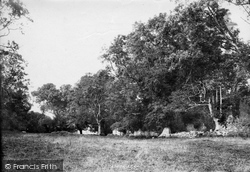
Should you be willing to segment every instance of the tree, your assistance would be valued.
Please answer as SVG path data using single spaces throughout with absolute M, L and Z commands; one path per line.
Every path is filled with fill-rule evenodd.
M 107 105 L 109 108 L 108 113 L 109 111 L 110 116 L 113 121 L 113 123 L 111 127 L 113 129 L 117 129 L 123 132 L 130 131 L 137 131 L 137 130 L 142 128 L 143 126 L 143 120 L 144 116 L 143 105 L 139 96 L 138 97 L 138 92 L 139 90 L 136 84 L 129 83 L 125 78 L 117 78 L 112 82 L 110 83 L 110 87 L 109 89 L 107 101 Z
M 92 84 L 92 74 L 89 73 L 89 74 L 84 75 L 76 85 L 74 88 L 74 91 L 72 95 L 73 99 L 73 100 L 70 105 L 69 122 L 72 126 L 74 126 L 79 130 L 80 134 L 82 134 L 82 130 L 87 127 L 88 124 L 91 124 L 95 122 L 95 121 L 91 115 L 90 114 L 85 102 L 85 92 L 88 87 L 88 86 Z
M 214 5 L 212 4 L 216 5 L 214 3 L 218 3 L 223 4 L 221 3 L 227 2 L 234 5 L 241 7 L 246 13 L 247 14 L 247 18 L 249 18 L 250 16 L 250 1 L 248 0 L 208 0 L 207 3 L 211 5 Z M 190 0 L 184 0 L 186 1 L 175 0 L 175 3 L 182 4 L 188 4 L 194 1 Z M 204 2 L 203 0 L 197 0 L 197 2 L 201 1 Z
M 55 85 L 51 83 L 47 83 L 49 84 L 45 84 L 41 87 L 39 87 L 37 91 L 33 91 L 32 94 L 36 98 L 36 102 L 42 105 L 40 107 L 43 112 L 50 112 L 54 114 L 55 116 L 54 121 L 57 128 L 57 130 L 67 130 L 68 127 L 67 120 L 70 109 L 70 104 L 72 100 L 71 94 L 73 90 L 70 85 L 64 85 L 59 88 L 61 89 L 57 89 Z
M 136 23 L 133 32 L 127 35 L 119 35 L 112 44 L 106 51 L 102 57 L 108 63 L 109 67 L 119 80 L 125 80 L 127 84 L 134 84 L 138 89 L 137 95 L 141 100 L 145 115 L 139 118 L 151 119 L 155 117 L 152 112 L 156 113 L 160 112 L 167 113 L 166 109 L 177 111 L 185 111 L 198 106 L 206 106 L 211 117 L 221 117 L 216 115 L 218 110 L 221 114 L 222 101 L 228 90 L 236 90 L 231 95 L 235 95 L 238 91 L 240 87 L 245 85 L 248 73 L 243 61 L 248 61 L 248 56 L 240 48 L 248 46 L 239 40 L 238 35 L 239 31 L 227 25 L 231 22 L 228 16 L 228 9 L 220 8 L 216 2 L 209 3 L 204 1 L 198 1 L 185 7 L 181 5 L 176 8 L 169 17 L 162 14 L 151 19 L 146 23 Z M 237 107 L 238 100 L 231 105 Z M 220 101 L 215 100 L 216 96 L 220 98 Z
M 27 132 L 36 133 L 47 133 L 53 131 L 53 120 L 49 117 L 43 114 L 36 112 L 31 111 L 31 112 L 28 113 L 27 127 L 26 130 Z
M 240 7 L 240 8 L 244 10 L 247 16 L 246 19 L 244 19 L 249 25 L 250 23 L 249 24 L 250 16 L 250 1 L 248 0 L 224 0 L 230 3 Z
M 0 30 L 1 32 L 0 37 L 8 36 L 12 30 L 21 30 L 22 32 L 22 27 L 20 27 L 24 24 L 21 21 L 22 18 L 26 18 L 27 20 L 32 22 L 33 21 L 29 16 L 29 12 L 25 7 L 23 3 L 19 0 L 2 0 L 0 4 L 0 8 L 1 8 L 0 14 L 1 18 L 0 17 L 1 26 Z M 6 46 L 2 45 L 0 46 L 4 47 Z M 7 48 L 9 48 L 8 46 Z
M 3 125 L 7 126 L 9 122 L 13 123 L 13 121 L 17 122 L 11 127 L 21 128 L 17 126 L 23 126 L 18 122 L 22 121 L 26 113 L 27 113 L 31 106 L 28 102 L 28 81 L 25 77 L 24 66 L 25 68 L 25 62 L 22 57 L 22 56 L 17 53 L 18 49 L 19 49 L 18 44 L 13 41 L 11 42 L 9 41 L 6 45 L 3 41 L 0 45 L 0 92 L 0 105 L 1 117 L 3 117 Z M 0 38 L 8 36 L 12 30 L 22 30 L 22 24 L 18 25 L 18 21 L 22 18 L 28 18 L 28 20 L 32 21 L 28 16 L 28 11 L 20 1 L 16 1 L 12 0 L 8 1 L 4 0 L 0 3 L 1 12 L 0 13 L 0 20 L 1 24 L 0 31 L 1 31 Z M 15 120 L 8 120 L 16 118 Z
M 112 78 L 106 70 L 100 70 L 100 71 L 93 75 L 89 74 L 82 77 L 79 83 L 77 84 L 76 93 L 78 95 L 75 100 L 76 102 L 78 114 L 85 117 L 86 120 L 91 121 L 92 121 L 93 118 L 98 126 L 98 133 L 99 135 L 103 134 L 102 128 L 102 124 L 108 117 L 108 111 L 109 109 L 107 105 L 108 90 L 108 86 L 109 84 L 112 80 Z
M 195 33 L 194 36 L 196 40 L 189 37 L 191 45 L 195 45 L 195 49 L 201 50 L 197 58 L 193 60 L 189 59 L 189 63 L 193 64 L 190 69 L 194 71 L 193 69 L 200 69 L 194 73 L 201 75 L 197 77 L 193 74 L 190 75 L 192 79 L 191 82 L 186 82 L 183 86 L 183 94 L 178 94 L 183 97 L 186 105 L 195 107 L 201 105 L 207 105 L 211 115 L 220 114 L 216 117 L 221 117 L 222 113 L 222 103 L 224 98 L 231 97 L 231 104 L 234 116 L 239 116 L 239 104 L 240 100 L 238 94 L 239 88 L 246 85 L 246 81 L 249 74 L 244 66 L 243 59 L 247 59 L 247 55 L 241 51 L 241 46 L 245 44 L 240 41 L 238 37 L 238 31 L 228 27 L 228 23 L 232 21 L 228 18 L 228 10 L 219 7 L 216 2 L 210 3 L 200 1 L 197 3 L 191 4 L 190 7 L 196 5 L 200 6 L 197 8 L 186 8 L 190 10 L 179 11 L 184 17 L 192 19 L 190 23 L 195 25 L 199 24 L 202 20 L 206 22 L 206 24 L 200 27 L 206 26 L 206 29 L 196 31 L 190 27 L 189 31 Z M 180 97 L 173 95 L 174 98 L 178 101 Z M 194 100 L 191 99 L 200 97 L 200 101 Z M 230 95 L 225 93 L 230 89 Z M 206 15 L 203 19 L 198 16 Z M 220 98 L 220 101 L 215 98 L 216 96 Z M 197 14 L 193 18 L 192 14 Z M 196 59 L 199 59 L 203 61 L 197 61 Z M 199 37 L 195 37 L 196 34 Z M 198 104 L 197 102 L 203 102 Z M 210 35 L 210 37 L 205 37 Z

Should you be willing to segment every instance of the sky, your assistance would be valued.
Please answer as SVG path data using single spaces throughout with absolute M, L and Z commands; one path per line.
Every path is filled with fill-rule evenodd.
M 34 90 L 46 83 L 53 83 L 59 87 L 64 84 L 70 84 L 74 85 L 83 75 L 89 72 L 94 73 L 104 67 L 101 61 L 100 57 L 103 52 L 105 47 L 107 48 L 118 34 L 128 34 L 132 29 L 133 24 L 137 21 L 145 22 L 161 12 L 165 12 L 174 7 L 174 3 L 159 1 L 135 0 L 137 1 L 111 0 L 69 0 L 62 1 L 56 0 L 22 0 L 30 13 L 30 17 L 35 21 L 23 26 L 24 36 L 19 32 L 11 33 L 14 39 L 20 46 L 19 52 L 28 63 L 26 70 L 31 81 L 30 89 Z
M 26 61 L 28 65 L 25 69 L 30 80 L 30 91 L 36 90 L 44 84 L 49 83 L 54 83 L 58 88 L 64 84 L 69 84 L 73 85 L 79 81 L 81 77 L 87 73 L 94 73 L 106 66 L 101 61 L 100 57 L 104 52 L 103 48 L 108 48 L 116 36 L 120 34 L 127 34 L 131 32 L 133 28 L 133 24 L 137 21 L 145 22 L 149 19 L 160 13 L 167 13 L 175 7 L 175 2 L 168 0 L 78 0 L 21 0 L 29 11 L 30 16 L 35 22 L 25 22 L 23 29 L 24 35 L 17 31 L 13 31 L 9 36 L 3 39 L 14 40 L 19 44 L 20 48 L 19 52 Z M 249 32 L 250 26 L 241 19 L 244 15 L 235 6 L 230 6 L 231 12 L 231 17 L 241 31 L 240 36 L 245 40 L 250 40 L 250 36 Z

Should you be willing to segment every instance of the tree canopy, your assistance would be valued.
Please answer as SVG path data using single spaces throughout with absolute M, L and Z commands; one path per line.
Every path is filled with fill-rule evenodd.
M 249 76 L 248 64 L 249 58 L 249 45 L 242 42 L 238 37 L 239 31 L 228 25 L 231 21 L 228 15 L 229 11 L 225 8 L 221 8 L 216 1 L 210 2 L 198 1 L 186 7 L 182 5 L 178 6 L 169 16 L 162 14 L 151 19 L 146 23 L 135 23 L 133 31 L 127 35 L 120 35 L 114 39 L 114 41 L 102 57 L 109 65 L 109 69 L 113 70 L 117 78 L 124 80 L 128 83 L 136 85 L 138 89 L 137 96 L 139 96 L 144 110 L 144 116 L 160 110 L 163 113 L 170 110 L 179 111 L 184 111 L 197 106 L 207 106 L 212 117 L 219 113 L 219 118 L 222 114 L 217 110 L 221 108 L 221 104 L 216 96 L 223 98 L 230 97 L 234 116 L 238 116 L 239 112 L 240 90 L 247 89 L 246 83 Z
M 159 131 L 168 126 L 175 132 L 186 130 L 187 124 L 192 123 L 198 128 L 205 124 L 207 130 L 216 128 L 214 120 L 219 119 L 222 124 L 230 114 L 237 119 L 240 115 L 240 106 L 243 101 L 249 100 L 249 86 L 247 82 L 250 72 L 250 45 L 239 38 L 239 31 L 233 27 L 229 10 L 224 8 L 216 1 L 205 1 L 201 0 L 186 5 L 179 5 L 168 15 L 162 13 L 150 19 L 145 23 L 139 22 L 135 23 L 132 31 L 126 35 L 118 35 L 100 58 L 107 64 L 106 70 L 101 70 L 94 74 L 85 74 L 74 87 L 66 86 L 57 89 L 54 84 L 45 84 L 33 93 L 44 110 L 49 110 L 58 116 L 64 116 L 67 122 L 79 126 L 85 126 L 91 124 L 98 126 L 98 134 L 102 134 L 102 130 L 108 125 L 121 131 L 135 131 L 139 129 Z
M 26 64 L 22 56 L 18 53 L 19 47 L 15 41 L 10 40 L 7 43 L 1 42 L 0 47 L 0 83 L 1 87 L 0 94 L 0 105 L 1 115 L 3 122 L 3 128 L 8 127 L 16 129 L 23 129 L 26 127 L 23 127 L 26 120 L 27 114 L 31 107 L 29 100 L 28 87 L 29 81 L 26 77 L 26 73 L 24 71 Z M 3 0 L 0 4 L 0 20 L 1 24 L 0 31 L 1 32 L 0 37 L 8 37 L 11 31 L 16 30 L 22 30 L 22 24 L 19 19 L 26 18 L 30 21 L 33 21 L 28 17 L 29 12 L 19 0 Z

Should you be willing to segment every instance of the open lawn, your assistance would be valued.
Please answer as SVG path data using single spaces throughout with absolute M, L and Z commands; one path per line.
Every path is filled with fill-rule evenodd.
M 234 138 L 206 138 L 184 139 L 171 138 L 161 139 L 134 139 L 115 137 L 87 136 L 70 134 L 65 136 L 53 134 L 40 134 L 18 133 L 3 133 L 3 145 L 4 159 L 64 159 L 64 171 L 68 172 L 97 171 L 112 171 L 116 172 L 127 171 L 131 172 L 134 171 L 157 171 L 161 172 L 165 171 L 174 172 L 195 171 L 203 172 L 214 171 L 237 172 L 250 172 L 250 139 Z

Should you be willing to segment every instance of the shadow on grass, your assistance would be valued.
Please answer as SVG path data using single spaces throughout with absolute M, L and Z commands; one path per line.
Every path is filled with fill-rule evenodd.
M 189 143 L 189 145 L 190 153 L 189 158 L 182 162 L 183 164 L 194 168 L 199 170 L 197 171 L 219 171 L 234 172 L 238 171 L 241 172 L 246 171 L 250 171 L 250 165 L 249 167 L 250 159 L 250 145 L 246 145 L 230 144 L 230 138 L 227 142 L 215 141 L 211 139 L 204 139 L 202 140 L 196 140 Z M 239 140 L 240 142 L 240 137 Z

